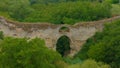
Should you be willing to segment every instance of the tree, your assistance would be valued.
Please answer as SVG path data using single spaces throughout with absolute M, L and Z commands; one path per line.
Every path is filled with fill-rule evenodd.
M 111 65 L 112 67 L 113 68 L 119 68 L 120 66 L 120 37 L 119 33 L 120 35 L 119 29 L 120 31 L 120 22 L 119 24 L 120 21 L 117 21 L 115 22 L 108 25 L 107 24 L 103 32 L 99 34 L 102 34 L 102 39 L 95 39 L 100 41 L 98 43 L 97 41 L 94 45 L 90 46 L 90 48 L 87 53 L 89 57 L 90 58 L 94 59 L 98 61 L 102 61 Z
M 56 68 L 56 62 L 62 61 L 61 57 L 58 53 L 47 48 L 45 46 L 44 40 L 38 38 L 30 40 L 23 38 L 13 38 L 7 37 L 6 39 L 5 37 L 3 41 L 1 41 L 0 46 L 0 68 Z M 62 65 L 63 64 L 60 64 L 60 68 Z
M 82 63 L 70 65 L 68 68 L 111 68 L 109 65 L 102 62 L 95 62 L 97 61 L 90 59 L 86 59 L 88 60 L 84 60 Z
M 33 9 L 29 7 L 29 3 L 22 1 L 24 2 L 20 1 L 13 1 L 13 6 L 12 4 L 9 8 L 9 15 L 16 20 L 22 21 L 27 17 L 28 17 L 29 14 L 32 13 Z M 15 8 L 15 6 L 16 6 L 16 7 Z
M 120 66 L 120 60 L 119 62 L 120 58 L 120 34 L 119 36 L 120 32 L 120 26 L 119 28 L 120 24 L 120 20 L 114 22 L 113 23 L 107 24 L 106 24 L 102 32 L 97 32 L 94 36 L 87 40 L 87 41 L 84 46 L 83 46 L 81 50 L 75 57 L 78 57 L 83 60 L 90 58 L 95 59 L 97 61 L 101 61 L 108 64 L 113 68 L 119 68 Z
M 80 66 L 80 68 L 110 68 L 110 66 L 101 62 L 96 62 L 95 60 L 87 59 L 89 60 L 85 60 Z

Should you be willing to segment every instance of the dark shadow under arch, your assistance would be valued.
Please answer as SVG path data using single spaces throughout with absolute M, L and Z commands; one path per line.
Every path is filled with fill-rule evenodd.
M 70 40 L 68 36 L 64 35 L 62 36 L 57 40 L 56 47 L 56 51 L 57 51 L 63 56 L 61 57 L 66 56 L 70 53 L 70 48 L 71 50 L 70 45 Z

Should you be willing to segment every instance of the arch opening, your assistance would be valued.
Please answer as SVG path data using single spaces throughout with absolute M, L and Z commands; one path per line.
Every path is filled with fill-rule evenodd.
M 59 32 L 70 32 L 70 29 L 68 27 L 64 26 L 62 26 L 59 30 Z
M 62 36 L 57 40 L 56 47 L 56 51 L 58 52 L 63 56 L 61 57 L 66 56 L 70 53 L 70 48 L 71 50 L 70 45 L 70 38 L 68 36 L 64 35 Z

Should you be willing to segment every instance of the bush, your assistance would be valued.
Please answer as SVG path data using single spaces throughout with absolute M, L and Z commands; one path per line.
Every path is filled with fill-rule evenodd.
M 102 40 L 101 38 L 100 41 L 96 43 L 94 44 L 96 45 L 91 46 L 91 47 L 88 52 L 88 56 L 91 58 L 98 60 L 96 61 L 101 61 L 105 62 L 109 64 L 114 68 L 119 68 L 120 66 L 120 61 L 119 63 L 120 57 L 119 59 L 120 55 L 119 56 L 120 50 L 119 51 L 120 46 L 120 34 L 119 36 L 120 32 L 119 33 L 120 28 L 119 25 L 120 27 L 120 21 L 117 21 L 108 25 L 106 25 L 106 27 L 102 33 L 101 32 L 102 36 Z
M 105 0 L 105 1 L 110 3 L 115 4 L 119 3 L 119 0 Z
M 0 39 L 3 39 L 4 37 L 2 30 L 1 32 L 0 30 Z
M 1 51 L 0 49 L 0 68 L 56 68 L 57 65 L 56 64 L 57 61 L 62 61 L 61 56 L 57 53 L 53 51 L 46 48 L 45 45 L 44 41 L 40 39 L 36 38 L 36 39 L 29 40 L 29 41 L 26 39 L 11 38 L 7 37 L 9 38 L 3 38 L 5 39 L 1 42 L 0 47 Z
M 9 14 L 8 16 L 9 18 L 9 16 L 15 20 L 21 21 L 24 22 L 48 22 L 56 24 L 63 24 L 61 23 L 68 24 L 75 24 L 76 22 L 83 21 L 90 21 L 99 20 L 105 18 L 111 17 L 111 5 L 107 3 L 92 2 L 86 1 L 79 1 L 69 0 L 67 3 L 66 0 L 62 2 L 57 3 L 57 1 L 55 0 L 41 0 L 43 1 L 39 0 L 23 0 L 25 1 L 21 0 L 20 1 L 12 0 L 13 1 L 6 0 L 8 1 L 4 1 L 0 3 L 1 4 L 0 7 L 1 7 L 0 12 L 4 13 Z M 44 2 L 48 4 L 42 4 L 38 2 Z M 50 2 L 55 2 L 53 3 Z M 6 16 L 8 15 L 3 15 Z
M 101 62 L 97 62 L 93 60 L 89 59 L 85 60 L 83 63 L 79 64 L 74 64 L 68 67 L 69 68 L 110 68 L 110 66 L 106 64 Z
M 119 3 L 119 0 L 112 0 L 112 3 L 117 4 L 115 3 Z
M 40 9 L 36 16 L 35 12 L 34 14 L 33 12 L 29 17 L 24 20 L 27 21 L 32 21 L 36 22 L 39 21 L 46 22 L 50 22 L 56 24 L 63 24 L 60 22 L 63 22 L 65 24 L 73 24 L 79 21 L 91 21 L 98 20 L 103 18 L 110 17 L 111 15 L 110 8 L 111 8 L 110 4 L 103 3 L 99 3 L 83 2 L 69 2 L 65 3 L 53 4 L 48 5 L 45 7 L 43 7 L 47 9 L 42 9 L 42 12 Z
M 73 57 L 78 57 L 82 60 L 88 59 L 88 57 L 87 53 L 91 46 L 94 45 L 96 44 L 94 43 L 98 43 L 102 38 L 104 34 L 103 34 L 99 32 L 97 32 L 93 37 L 89 38 L 83 46 L 82 49 Z
M 103 31 L 104 32 L 100 32 L 98 33 L 93 37 L 92 37 L 91 41 L 90 39 L 88 43 L 88 40 L 86 44 L 85 45 L 87 46 L 83 46 L 82 51 L 78 53 L 77 57 L 85 59 L 90 58 L 95 59 L 97 61 L 101 61 L 106 63 L 110 65 L 111 65 L 112 68 L 119 68 L 120 66 L 120 60 L 119 62 L 120 58 L 119 59 L 120 55 L 120 48 L 119 50 L 120 46 L 120 34 L 119 36 L 120 32 L 120 26 L 119 28 L 120 24 L 120 20 L 115 22 L 114 22 L 106 25 Z
M 69 64 L 75 64 L 82 63 L 81 59 L 79 58 L 75 58 L 67 57 L 63 57 L 64 61 Z
M 81 64 L 80 68 L 110 68 L 110 66 L 101 62 L 97 62 L 93 60 L 86 60 Z

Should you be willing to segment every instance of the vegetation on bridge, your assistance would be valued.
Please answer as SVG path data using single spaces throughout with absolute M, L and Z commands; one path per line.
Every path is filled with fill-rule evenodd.
M 38 38 L 32 39 L 20 38 L 4 37 L 4 33 L 0 30 L 0 68 L 120 68 L 120 20 L 119 20 L 109 24 L 106 24 L 104 30 L 101 32 L 97 32 L 94 37 L 89 38 L 82 48 L 81 51 L 72 58 L 68 57 L 64 57 L 66 54 L 70 49 L 70 40 L 68 37 L 64 36 L 58 39 L 57 48 L 57 52 L 52 50 L 45 47 L 45 43 L 44 40 Z M 14 20 L 22 22 L 48 22 L 56 24 L 73 24 L 80 21 L 93 21 L 102 19 L 107 18 L 113 16 L 120 15 L 120 5 L 118 4 L 120 0 L 69 0 L 1 0 L 0 3 L 0 16 L 3 16 L 8 18 Z M 69 28 L 64 27 L 60 29 L 65 31 L 69 32 Z

